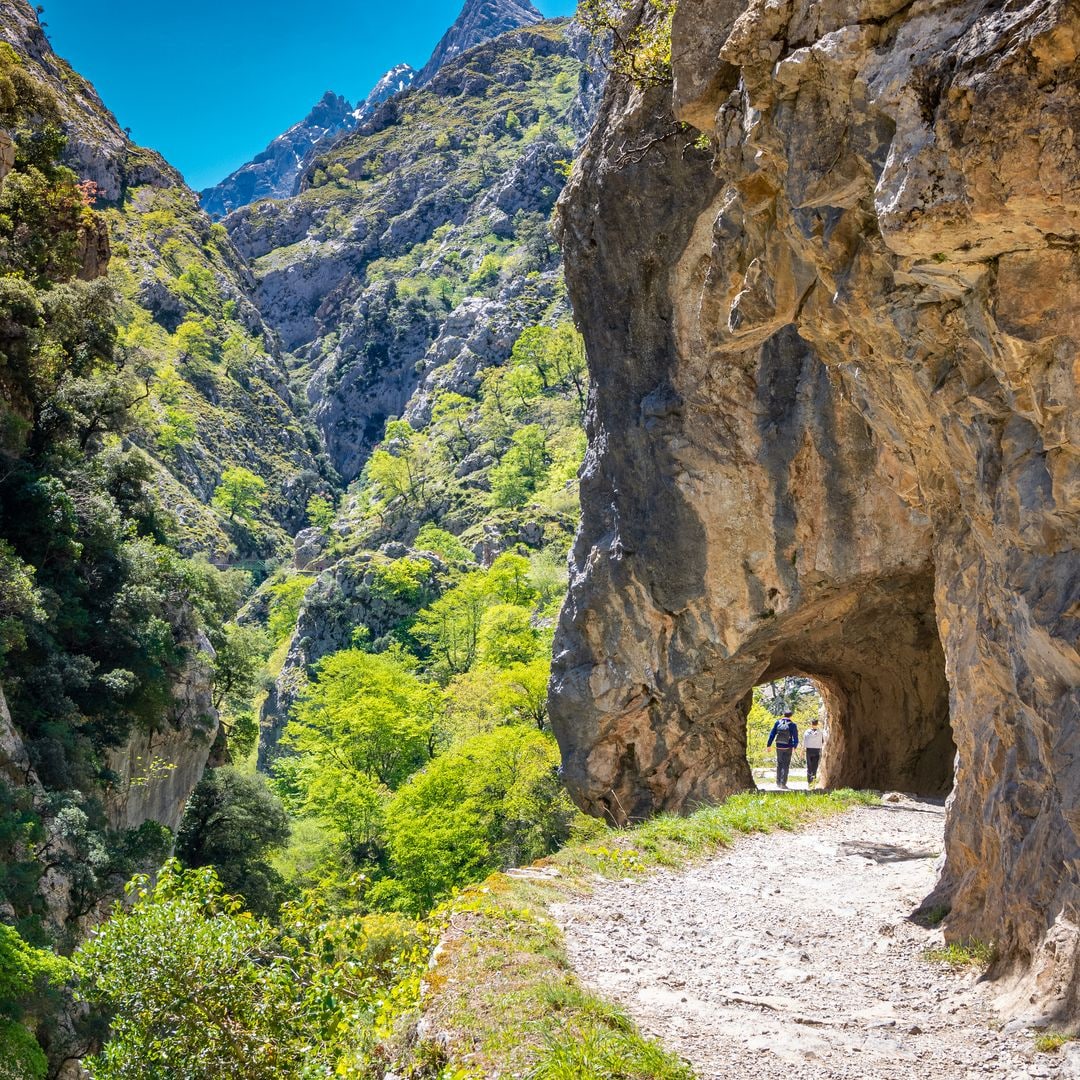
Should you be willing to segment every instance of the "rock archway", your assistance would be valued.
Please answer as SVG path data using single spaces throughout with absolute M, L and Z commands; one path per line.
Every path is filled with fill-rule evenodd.
M 821 774 L 822 785 L 902 791 L 929 796 L 944 796 L 951 789 L 955 751 L 949 719 L 949 699 L 944 658 L 933 617 L 932 583 L 925 574 L 877 583 L 840 619 L 821 619 L 805 634 L 782 641 L 759 683 L 798 673 L 812 679 L 823 698 L 830 725 L 829 751 Z
M 572 557 L 571 589 L 556 639 L 551 708 L 569 789 L 582 806 L 622 821 L 749 787 L 742 722 L 753 685 L 790 669 L 815 672 L 847 719 L 833 781 L 932 790 L 946 785 L 950 721 L 958 761 L 938 898 L 951 906 L 947 932 L 996 942 L 999 971 L 1023 976 L 1020 993 L 1056 1020 L 1080 1020 L 1080 683 L 1079 556 L 1080 157 L 1080 7 L 1054 0 L 1003 5 L 745 0 L 679 0 L 673 29 L 674 89 L 613 82 L 561 208 L 568 281 L 587 345 L 593 388 L 582 490 L 583 524 Z M 898 754 L 871 735 L 872 716 L 909 733 Z

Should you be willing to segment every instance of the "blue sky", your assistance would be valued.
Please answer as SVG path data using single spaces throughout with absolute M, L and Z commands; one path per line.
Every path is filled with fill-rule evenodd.
M 97 88 L 104 101 L 137 142 L 162 152 L 196 190 L 217 182 L 303 116 L 327 89 L 357 102 L 389 67 L 403 61 L 419 68 L 461 9 L 463 0 L 321 0 L 305 3 L 291 0 L 42 0 L 47 31 L 54 49 Z M 576 0 L 533 0 L 546 16 L 569 15 L 576 8 Z

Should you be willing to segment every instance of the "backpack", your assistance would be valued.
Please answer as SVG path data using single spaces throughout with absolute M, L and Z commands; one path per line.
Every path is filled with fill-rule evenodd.
M 792 725 L 790 721 L 785 718 L 781 718 L 777 723 L 776 738 L 775 742 L 778 749 L 787 749 L 792 747 Z

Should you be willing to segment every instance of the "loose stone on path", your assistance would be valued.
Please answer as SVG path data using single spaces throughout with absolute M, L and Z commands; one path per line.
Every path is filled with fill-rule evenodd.
M 1028 1030 L 1006 1032 L 975 972 L 958 972 L 926 961 L 924 951 L 942 944 L 942 932 L 915 924 L 909 917 L 933 886 L 943 841 L 944 808 L 933 803 L 907 800 L 857 809 L 797 831 L 747 837 L 708 861 L 679 872 L 664 871 L 641 881 L 598 881 L 593 895 L 557 908 L 572 964 L 583 981 L 625 1008 L 645 1031 L 688 1060 L 701 1078 L 889 1080 L 1056 1077 L 1080 1075 L 1075 1054 L 1039 1055 Z

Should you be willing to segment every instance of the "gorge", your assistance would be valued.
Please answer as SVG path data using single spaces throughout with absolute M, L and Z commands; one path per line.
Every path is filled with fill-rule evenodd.
M 928 929 L 984 965 L 1019 1061 L 1029 1060 L 1034 1031 L 1080 1034 L 1080 470 L 1076 459 L 1080 362 L 1080 8 L 1071 0 L 588 0 L 575 19 L 546 18 L 526 0 L 468 0 L 423 65 L 396 64 L 358 107 L 333 91 L 254 159 L 198 196 L 158 153 L 135 144 L 88 82 L 57 55 L 30 3 L 0 4 L 0 1080 L 13 1060 L 17 1080 L 427 1078 L 489 1075 L 686 1080 L 690 1068 L 577 982 L 552 908 L 607 881 L 632 898 L 638 879 L 754 833 L 860 807 L 852 821 L 884 820 L 900 792 L 945 804 L 944 848 L 931 892 L 889 910 L 914 954 Z M 782 705 L 760 688 L 793 677 L 812 680 L 829 719 L 821 792 L 759 792 L 750 762 Z M 591 936 L 644 948 L 632 909 Z M 753 949 L 758 883 L 742 882 L 744 949 Z

